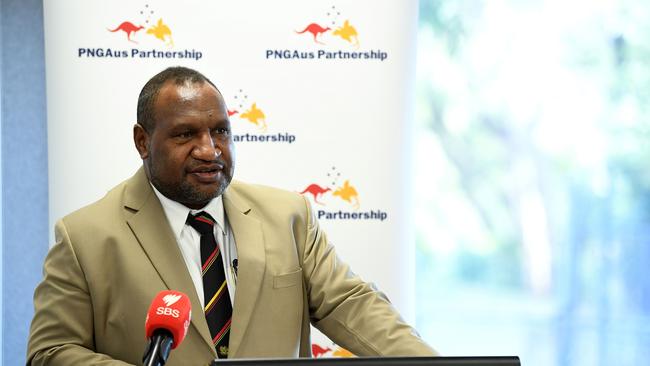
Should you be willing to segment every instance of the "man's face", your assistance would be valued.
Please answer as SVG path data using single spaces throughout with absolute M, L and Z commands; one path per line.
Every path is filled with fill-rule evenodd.
M 188 207 L 196 209 L 202 208 L 212 199 L 222 194 L 232 179 L 234 171 L 234 149 L 226 106 L 220 93 L 210 83 L 186 83 L 180 86 L 168 81 L 161 89 L 156 99 L 154 109 L 155 122 L 152 130 L 149 134 L 136 124 L 134 132 L 136 145 L 144 162 L 147 174 L 152 183 L 163 195 Z

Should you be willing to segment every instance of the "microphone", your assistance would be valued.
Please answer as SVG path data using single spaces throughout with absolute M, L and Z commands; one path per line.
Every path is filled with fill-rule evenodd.
M 175 349 L 183 340 L 187 333 L 191 318 L 191 302 L 187 295 L 181 292 L 165 290 L 158 293 L 150 305 L 145 323 L 145 335 L 149 342 L 145 350 L 143 361 L 143 366 L 163 366 L 167 361 L 171 349 Z

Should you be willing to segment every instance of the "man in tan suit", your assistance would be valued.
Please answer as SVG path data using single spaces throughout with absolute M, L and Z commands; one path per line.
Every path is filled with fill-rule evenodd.
M 347 265 L 339 260 L 318 224 L 307 200 L 299 194 L 231 181 L 234 171 L 234 151 L 227 111 L 222 96 L 212 82 L 194 70 L 177 67 L 168 69 L 153 77 L 142 90 L 138 103 L 138 122 L 134 127 L 134 141 L 144 166 L 132 177 L 110 191 L 104 198 L 65 217 L 56 224 L 56 244 L 50 251 L 44 265 L 44 278 L 34 294 L 35 314 L 31 325 L 27 365 L 113 365 L 140 364 L 146 343 L 143 325 L 150 302 L 160 290 L 171 289 L 186 293 L 191 299 L 193 314 L 187 337 L 171 354 L 167 365 L 204 365 L 217 356 L 203 310 L 203 294 L 192 250 L 191 228 L 173 218 L 209 208 L 223 216 L 219 226 L 225 235 L 218 240 L 227 274 L 229 294 L 233 299 L 228 358 L 310 357 L 309 325 L 313 324 L 337 343 L 358 355 L 435 355 L 435 351 L 423 342 L 414 330 L 403 321 L 384 295 L 352 273 Z

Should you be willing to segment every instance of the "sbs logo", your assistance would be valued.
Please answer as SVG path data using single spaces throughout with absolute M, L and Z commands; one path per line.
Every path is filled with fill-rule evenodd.
M 181 295 L 175 294 L 167 294 L 162 299 L 166 306 L 159 306 L 156 310 L 156 314 L 158 315 L 171 316 L 175 318 L 179 318 L 180 314 L 180 310 L 171 308 L 172 304 L 173 305 L 181 299 Z
M 156 314 L 158 315 L 171 316 L 175 318 L 179 318 L 180 314 L 180 310 L 174 309 L 167 307 L 161 307 L 163 306 L 156 308 Z
M 169 294 L 165 296 L 164 295 L 163 300 L 168 307 L 172 305 L 178 301 L 181 297 L 181 295 L 177 295 Z

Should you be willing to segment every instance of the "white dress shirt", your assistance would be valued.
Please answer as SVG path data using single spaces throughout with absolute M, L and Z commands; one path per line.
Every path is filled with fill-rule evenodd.
M 228 289 L 233 306 L 236 286 L 237 268 L 233 265 L 237 258 L 237 252 L 234 237 L 225 216 L 222 197 L 218 196 L 212 200 L 204 207 L 198 210 L 191 209 L 178 202 L 172 200 L 163 195 L 152 185 L 154 191 L 160 201 L 180 249 L 201 304 L 205 304 L 201 270 L 202 266 L 200 250 L 200 234 L 186 222 L 189 213 L 194 214 L 204 211 L 211 215 L 215 220 L 214 231 L 215 237 L 220 250 L 225 272 Z

